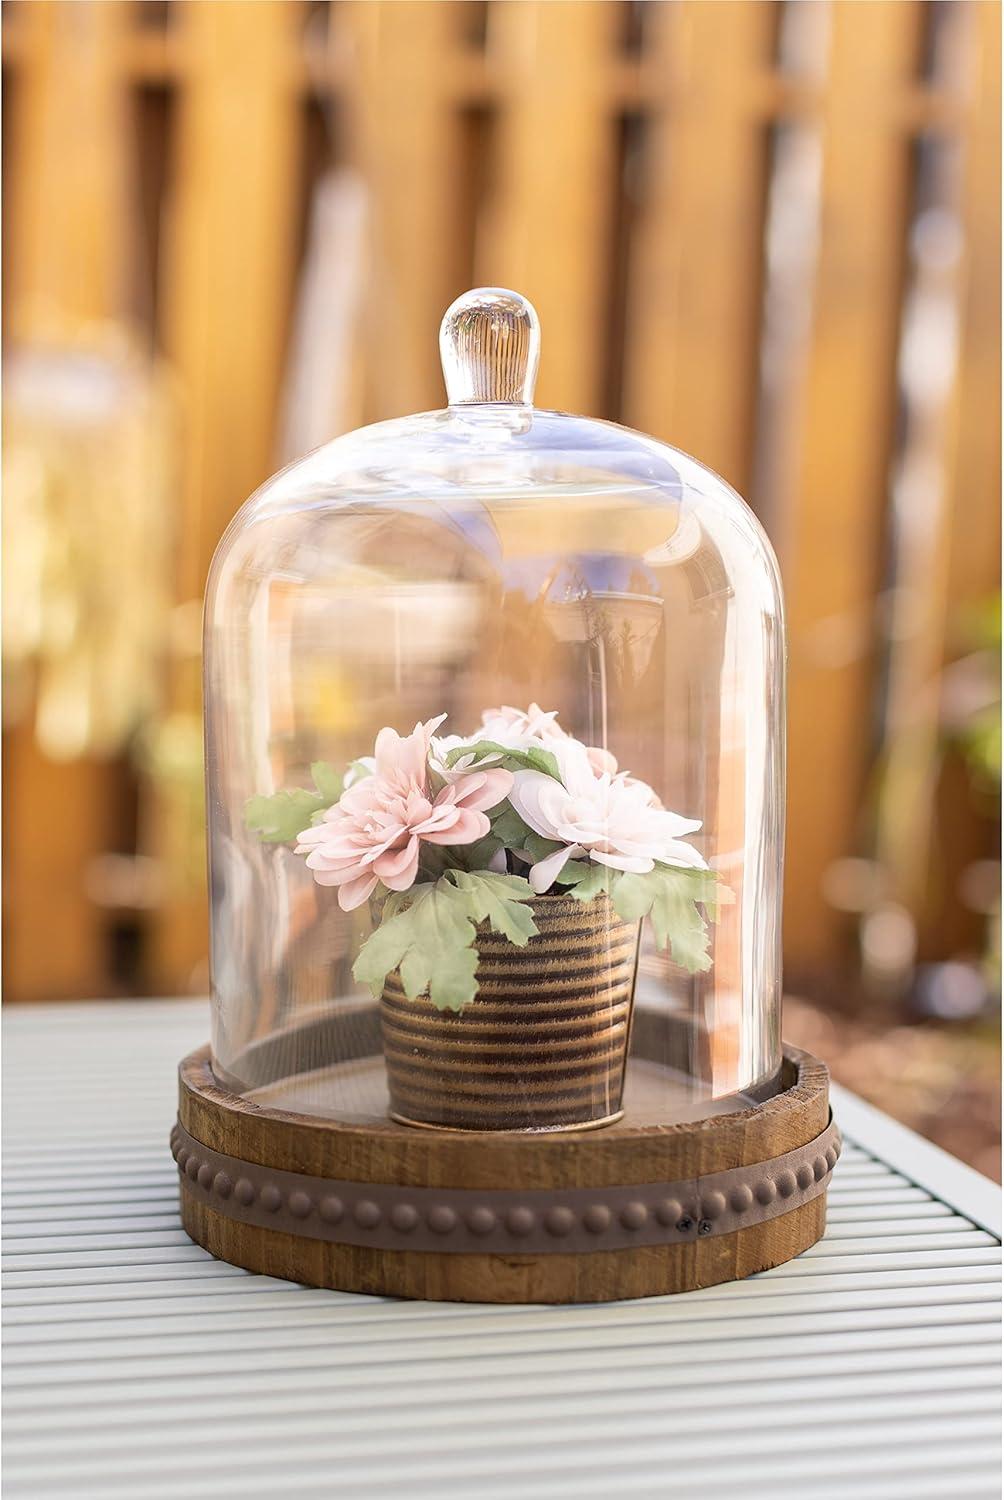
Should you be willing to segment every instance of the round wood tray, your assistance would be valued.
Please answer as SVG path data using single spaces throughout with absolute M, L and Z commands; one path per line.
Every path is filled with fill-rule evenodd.
M 808 1054 L 785 1048 L 780 1091 L 758 1105 L 672 1125 L 652 1125 L 650 1063 L 636 1063 L 624 1119 L 597 1132 L 572 1135 L 509 1135 L 419 1130 L 387 1120 L 348 1124 L 265 1105 L 222 1086 L 213 1075 L 207 1046 L 181 1063 L 179 1119 L 171 1138 L 179 1168 L 183 1225 L 191 1237 L 215 1255 L 244 1268 L 323 1287 L 427 1299 L 496 1302 L 602 1301 L 682 1291 L 739 1278 L 784 1262 L 814 1243 L 824 1230 L 826 1191 L 841 1144 L 828 1110 L 828 1069 Z M 381 1066 L 381 1059 L 356 1059 L 345 1066 Z

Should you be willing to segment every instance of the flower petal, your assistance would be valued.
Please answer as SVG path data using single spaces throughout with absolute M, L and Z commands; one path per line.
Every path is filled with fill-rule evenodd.
M 346 883 L 348 876 L 346 872 L 325 870 L 314 867 L 312 871 L 313 880 L 318 885 L 324 887 L 340 886 Z M 348 875 L 354 875 L 355 871 L 349 871 Z
M 573 844 L 560 849 L 533 865 L 529 873 L 529 882 L 535 894 L 542 894 L 550 887 L 568 859 L 584 852 L 579 846 Z
M 479 767 L 477 771 L 460 777 L 453 781 L 450 789 L 454 791 L 457 804 L 476 811 L 484 811 L 497 805 L 510 793 L 513 783 L 513 773 L 501 769 L 483 770 Z
M 655 862 L 652 858 L 641 856 L 634 856 L 603 852 L 594 848 L 590 852 L 591 859 L 610 868 L 632 873 L 648 873 L 654 868 Z
M 389 889 L 398 891 L 407 890 L 413 885 L 417 874 L 420 849 L 420 840 L 413 835 L 401 850 L 385 853 L 374 865 L 374 870 Z
M 441 830 L 420 835 L 424 841 L 438 845 L 469 844 L 489 834 L 491 826 L 490 821 L 483 812 L 459 808 L 455 812 L 455 818 L 449 825 Z
M 658 856 L 660 862 L 670 865 L 685 868 L 702 869 L 709 869 L 707 862 L 700 853 L 689 844 L 682 840 L 671 840 L 668 845 L 664 845 Z
M 701 820 L 688 819 L 668 810 L 660 809 L 660 829 L 668 836 L 672 838 L 679 838 L 683 835 L 699 831 L 702 827 Z
M 533 831 L 546 838 L 554 838 L 557 827 L 553 816 L 548 816 L 547 808 L 541 806 L 541 798 L 547 799 L 551 795 L 550 788 L 559 788 L 554 779 L 536 771 L 519 771 L 514 774 L 513 785 L 509 793 L 509 800 L 517 812 Z
M 366 901 L 375 889 L 378 883 L 377 876 L 363 875 L 341 886 L 338 894 L 339 906 L 346 912 L 356 909 Z
M 601 747 L 591 745 L 587 750 L 587 756 L 591 767 L 597 776 L 604 773 L 615 775 L 618 771 L 618 762 L 612 753 Z

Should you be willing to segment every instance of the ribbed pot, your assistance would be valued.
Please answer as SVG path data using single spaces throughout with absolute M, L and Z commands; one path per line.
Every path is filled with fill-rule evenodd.
M 561 894 L 538 897 L 531 904 L 539 933 L 522 949 L 486 929 L 477 936 L 479 992 L 461 1014 L 436 1009 L 427 999 L 408 1000 L 396 972 L 388 977 L 381 1001 L 381 1024 L 393 1117 L 403 1122 L 443 1128 L 512 1131 L 583 1129 L 619 1118 L 634 991 L 640 927 L 618 918 L 605 895 L 585 904 Z

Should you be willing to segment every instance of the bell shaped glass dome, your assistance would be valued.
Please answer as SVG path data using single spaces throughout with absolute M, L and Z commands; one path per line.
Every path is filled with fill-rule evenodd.
M 534 309 L 514 293 L 486 288 L 457 299 L 440 330 L 449 406 L 342 436 L 271 478 L 237 514 L 216 552 L 206 600 L 205 668 L 215 1070 L 222 1083 L 264 1104 L 355 1125 L 390 1119 L 420 1128 L 527 1131 L 667 1124 L 746 1107 L 775 1090 L 780 1070 L 780 914 L 784 792 L 784 629 L 776 560 L 756 519 L 730 486 L 691 457 L 620 426 L 532 407 L 539 338 Z

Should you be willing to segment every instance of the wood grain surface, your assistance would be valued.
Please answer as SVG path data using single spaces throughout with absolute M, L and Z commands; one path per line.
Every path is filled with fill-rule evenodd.
M 782 1091 L 762 1104 L 730 1114 L 677 1125 L 636 1127 L 628 1118 L 594 1133 L 577 1136 L 428 1132 L 389 1121 L 350 1126 L 261 1107 L 217 1085 L 205 1047 L 181 1064 L 179 1118 L 188 1133 L 214 1150 L 260 1164 L 327 1178 L 418 1187 L 483 1188 L 567 1188 L 684 1181 L 773 1158 L 815 1139 L 829 1122 L 828 1073 L 822 1062 L 786 1048 Z M 577 1254 L 518 1255 L 403 1252 L 340 1245 L 238 1223 L 199 1201 L 181 1176 L 182 1219 L 190 1236 L 217 1256 L 245 1268 L 319 1286 L 407 1297 L 490 1302 L 604 1301 L 687 1290 L 745 1276 L 785 1261 L 817 1241 L 825 1226 L 825 1194 L 770 1222 L 683 1244 Z

